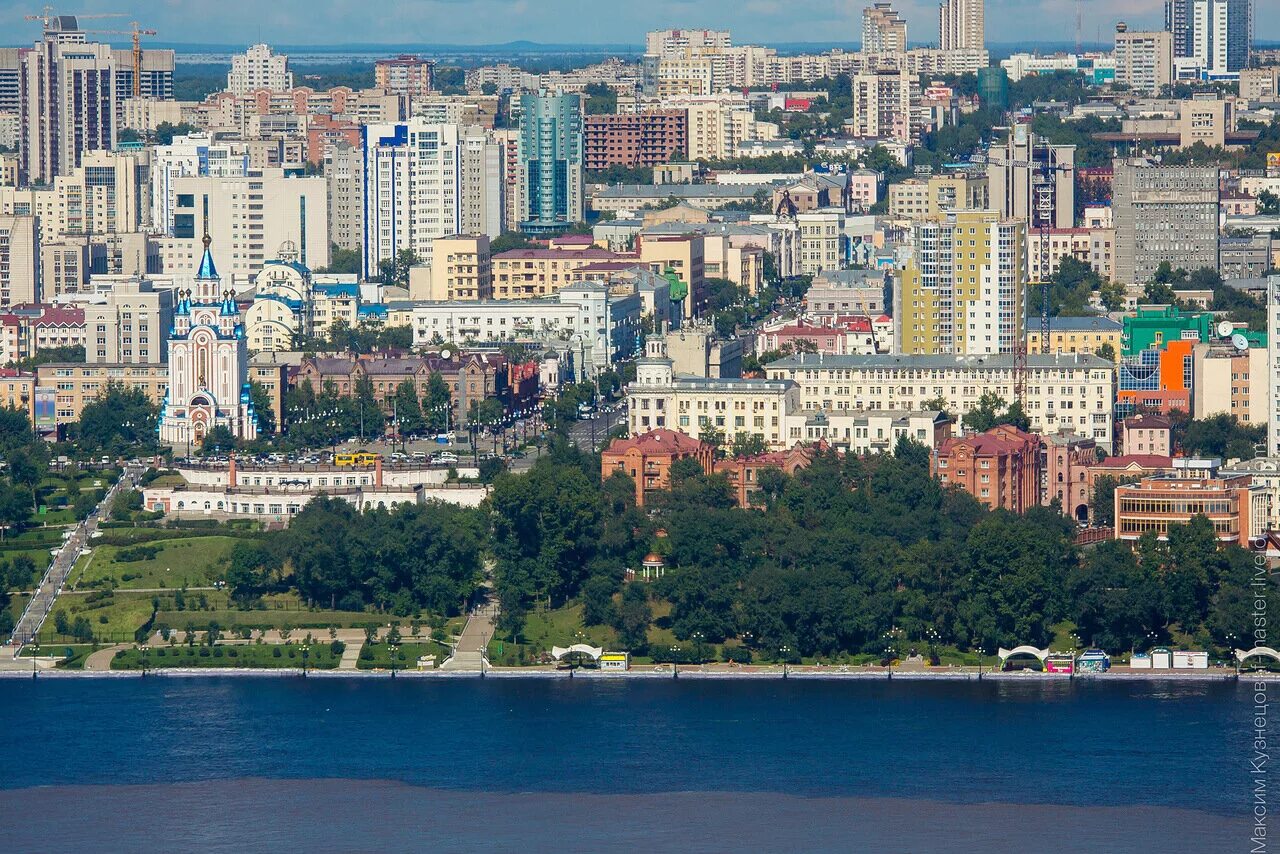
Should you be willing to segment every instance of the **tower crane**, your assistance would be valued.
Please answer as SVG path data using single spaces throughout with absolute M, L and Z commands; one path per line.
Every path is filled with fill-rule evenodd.
M 1051 284 L 1048 272 L 1051 263 L 1050 236 L 1056 217 L 1055 173 L 1072 173 L 1075 166 L 1053 163 L 1048 139 L 1031 137 L 1027 148 L 1031 155 L 1031 160 L 1007 160 L 989 157 L 989 144 L 971 158 L 970 163 L 1027 169 L 1031 183 L 1032 198 L 1028 213 L 1028 232 L 1038 219 L 1040 237 L 1039 256 L 1039 274 L 1041 289 L 1041 353 L 1047 353 L 1050 339 L 1050 318 Z M 1015 340 L 1015 395 L 1019 403 L 1026 404 L 1024 399 L 1027 376 L 1027 344 L 1025 331 Z M 1036 160 L 1033 154 L 1038 143 L 1046 148 L 1044 160 Z
M 61 14 L 55 13 L 52 5 L 45 5 L 40 14 L 30 14 L 24 15 L 24 20 L 31 21 L 40 21 L 45 32 L 49 31 L 51 21 L 61 17 L 71 17 L 77 20 L 86 19 L 98 19 L 127 17 L 124 13 Z
M 87 30 L 83 32 L 108 35 L 130 35 L 132 40 L 132 59 L 133 73 L 132 94 L 134 98 L 141 98 L 142 58 L 141 36 L 152 36 L 157 35 L 157 31 L 150 29 L 141 29 L 139 22 L 134 21 L 130 23 L 131 30 L 113 30 L 103 29 Z

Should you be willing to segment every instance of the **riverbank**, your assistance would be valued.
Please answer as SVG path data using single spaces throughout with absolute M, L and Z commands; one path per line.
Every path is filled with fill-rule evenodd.
M 668 680 L 677 679 L 708 680 L 785 680 L 867 681 L 974 682 L 980 681 L 1019 682 L 1159 682 L 1210 683 L 1227 682 L 1239 679 L 1280 681 L 1280 672 L 1238 673 L 1228 669 L 1158 671 L 1114 669 L 1105 673 L 1062 674 L 1027 671 L 999 672 L 954 669 L 931 671 L 890 671 L 880 668 L 797 667 L 793 668 L 717 669 L 683 666 L 675 673 L 670 667 L 649 666 L 623 671 L 604 671 L 584 669 L 504 668 L 487 668 L 483 671 L 429 670 L 309 670 L 304 674 L 301 668 L 154 668 L 144 675 L 138 670 L 95 671 L 46 669 L 0 671 L 0 679 L 96 679 L 224 677 L 338 679 L 452 679 L 481 678 L 504 679 Z

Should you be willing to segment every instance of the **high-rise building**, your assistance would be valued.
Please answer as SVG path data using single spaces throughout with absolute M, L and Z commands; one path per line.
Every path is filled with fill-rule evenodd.
M 939 48 L 944 51 L 964 50 L 981 51 L 985 46 L 985 27 L 984 0 L 943 0 L 939 7 Z
M 288 56 L 280 54 L 275 54 L 267 44 L 257 44 L 252 46 L 244 53 L 232 57 L 232 67 L 228 74 L 227 91 L 236 95 L 244 95 L 257 90 L 265 90 L 277 92 L 290 90 L 294 88 L 293 74 L 288 70 Z
M 169 236 L 160 240 L 163 270 L 170 272 L 193 268 L 202 256 L 202 235 L 213 233 L 228 235 L 223 256 L 223 270 L 236 279 L 250 279 L 288 243 L 298 254 L 300 262 L 308 266 L 326 266 L 330 263 L 327 187 L 324 177 L 287 177 L 282 169 L 252 169 L 243 177 L 194 176 L 177 178 L 174 183 L 176 201 Z
M 14 305 L 39 301 L 40 260 L 40 244 L 36 216 L 0 216 L 0 308 L 9 308 Z
M 992 207 L 1004 217 L 1026 220 L 1030 228 L 1037 229 L 1047 224 L 1050 228 L 1071 228 L 1074 222 L 1075 147 L 1070 145 L 1053 145 L 1031 134 L 1028 124 L 1015 124 L 1003 144 L 991 146 L 988 164 L 988 187 Z
M 584 168 L 591 170 L 603 170 L 615 165 L 643 167 L 664 164 L 678 157 L 686 156 L 689 149 L 688 134 L 689 115 L 686 110 L 668 109 L 637 113 L 587 116 L 584 121 Z
M 114 54 L 110 45 L 87 43 L 73 16 L 50 17 L 42 39 L 33 49 L 22 53 L 20 63 L 20 185 L 32 182 L 51 183 L 55 175 L 66 174 L 79 165 L 86 151 L 113 149 L 117 140 L 117 101 Z
M 583 137 L 582 101 L 578 94 L 555 95 L 544 91 L 537 94 L 522 94 L 519 148 L 524 184 L 521 230 L 527 233 L 553 233 L 563 231 L 584 218 Z
M 1173 79 L 1174 38 L 1171 33 L 1163 31 L 1142 32 L 1138 31 L 1129 31 L 1126 24 L 1122 22 L 1116 26 L 1114 54 L 1115 58 L 1115 82 L 1138 94 L 1159 95 L 1162 87 L 1172 84 Z
M 185 177 L 243 177 L 250 169 L 250 154 L 242 142 L 215 142 L 210 135 L 201 133 L 174 137 L 170 145 L 160 145 L 153 148 L 151 174 L 151 227 L 161 233 L 172 235 L 173 212 L 176 202 L 175 180 Z
M 1026 227 L 1024 221 L 1007 219 L 992 211 L 952 211 L 939 220 L 916 223 L 913 229 L 913 252 L 895 287 L 896 353 L 915 355 L 982 355 L 1013 352 L 1024 334 L 1026 286 L 1025 251 Z
M 361 147 L 339 142 L 326 148 L 324 159 L 324 174 L 328 186 L 329 206 L 329 229 L 330 239 L 333 244 L 344 250 L 360 250 L 363 241 L 362 224 L 362 213 L 363 153 Z
M 1280 275 L 1273 274 L 1269 277 L 1267 306 L 1268 324 L 1268 378 L 1270 409 L 1268 416 L 1268 444 L 1265 456 L 1280 457 Z
M 886 53 L 905 52 L 907 48 L 907 27 L 906 22 L 887 0 L 877 0 L 874 5 L 864 8 L 862 20 L 862 32 L 861 53 Z
M 462 233 L 497 237 L 505 231 L 503 219 L 504 202 L 503 197 L 505 187 L 503 179 L 504 171 L 503 148 L 485 129 L 478 126 L 462 127 L 460 142 L 461 153 L 460 188 L 460 228 Z
M 360 179 L 363 218 L 361 242 L 366 276 L 376 276 L 379 262 L 392 259 L 401 251 L 410 250 L 422 261 L 431 263 L 433 241 L 444 236 L 463 233 L 496 237 L 504 232 L 505 159 L 503 146 L 481 127 L 431 123 L 419 117 L 394 125 L 371 125 L 363 128 Z M 334 175 L 329 181 L 341 181 L 341 175 Z
M 1175 268 L 1193 270 L 1203 267 L 1218 268 L 1218 226 L 1219 188 L 1217 167 L 1163 166 L 1144 158 L 1114 160 L 1112 209 L 1115 229 L 1115 279 L 1122 284 L 1142 284 L 1150 281 L 1162 261 L 1168 261 Z
M 911 140 L 911 101 L 917 86 L 916 76 L 895 68 L 884 68 L 857 74 L 852 77 L 852 136 L 860 138 L 887 138 L 903 142 Z
M 375 62 L 375 87 L 413 98 L 422 98 L 432 93 L 434 88 L 434 62 L 416 56 L 402 55 L 394 58 L 380 59 Z
M 143 198 L 146 185 L 144 157 L 136 153 L 116 153 L 105 151 L 84 152 L 81 165 L 55 177 L 50 186 L 26 188 L 0 187 L 0 213 L 36 215 L 39 219 L 39 228 L 42 241 L 51 243 L 69 238 L 97 237 L 112 234 L 140 232 L 145 213 Z
M 1190 24 L 1191 54 L 1204 75 L 1211 78 L 1232 75 L 1248 66 L 1252 41 L 1251 0 L 1192 0 L 1190 11 Z
M 249 391 L 247 341 L 243 333 L 240 311 L 233 292 L 225 287 L 215 267 L 210 250 L 211 238 L 206 234 L 203 238 L 204 251 L 196 273 L 185 289 L 180 287 L 171 330 L 168 335 L 169 386 L 161 410 L 159 434 L 161 441 L 176 445 L 184 443 L 198 445 L 210 431 L 220 427 L 227 428 L 236 439 L 251 440 L 257 437 L 257 423 Z
M 1192 56 L 1192 48 L 1190 24 L 1190 9 L 1192 0 L 1165 0 L 1165 30 L 1170 33 L 1172 40 L 1173 57 L 1178 58 L 1183 58 Z

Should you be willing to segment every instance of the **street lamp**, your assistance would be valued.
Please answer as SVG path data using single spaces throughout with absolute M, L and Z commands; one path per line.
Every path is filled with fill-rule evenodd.
M 39 649 L 39 642 L 32 642 L 32 662 L 33 666 L 32 675 L 33 679 L 37 679 L 37 660 Z
M 388 648 L 390 656 L 390 666 L 391 678 L 395 679 L 396 671 L 396 659 L 399 647 L 396 643 L 388 644 Z
M 140 647 L 142 663 L 142 676 L 144 679 L 147 675 L 149 662 L 148 655 L 149 649 L 148 645 L 144 643 Z
M 679 647 L 673 644 L 670 648 L 672 655 L 673 678 L 678 678 L 678 659 Z
M 701 665 L 704 663 L 703 646 L 703 641 L 705 636 L 701 631 L 696 631 L 691 636 L 695 644 L 695 663 Z
M 309 653 L 309 644 L 304 642 L 301 646 L 302 657 L 303 661 L 302 674 L 303 678 L 307 678 L 307 669 Z
M 783 678 L 787 679 L 789 675 L 788 667 L 789 661 L 788 661 L 791 648 L 787 645 L 780 647 L 779 652 L 782 658 L 783 666 Z

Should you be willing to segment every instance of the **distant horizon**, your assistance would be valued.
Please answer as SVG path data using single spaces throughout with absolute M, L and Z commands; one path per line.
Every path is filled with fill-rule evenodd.
M 589 54 L 608 52 L 614 50 L 641 54 L 644 50 L 644 42 L 544 42 L 521 39 L 501 42 L 339 42 L 291 43 L 267 41 L 233 42 L 176 42 L 154 41 L 147 44 L 147 48 L 175 50 L 180 53 L 241 52 L 252 44 L 265 43 L 277 52 L 286 53 L 298 51 L 333 52 L 347 51 L 354 52 L 479 52 L 505 49 L 574 52 Z M 1058 52 L 1075 50 L 1074 39 L 1006 41 L 988 40 L 985 45 L 988 51 L 1034 52 L 1038 49 L 1051 48 Z M 861 50 L 861 42 L 823 41 L 779 41 L 757 43 L 764 47 L 791 52 L 818 52 L 841 48 L 852 51 Z M 1082 40 L 1079 47 L 1083 52 L 1111 48 L 1113 43 L 1108 41 Z M 1280 40 L 1260 39 L 1254 41 L 1253 50 L 1280 48 Z M 104 39 L 103 42 L 118 48 L 128 48 L 129 40 Z M 932 47 L 934 43 L 926 41 L 911 41 L 908 46 L 912 49 Z M 9 48 L 29 46 L 27 42 L 9 42 L 2 45 Z
M 184 49 L 189 45 L 238 46 L 261 42 L 309 49 L 360 46 L 381 49 L 402 45 L 433 45 L 467 49 L 515 43 L 523 39 L 535 44 L 620 46 L 641 44 L 646 32 L 671 28 L 729 30 L 735 43 L 772 45 L 859 42 L 862 32 L 862 8 L 872 0 L 811 0 L 799 6 L 779 0 L 654 0 L 644 4 L 602 3 L 592 0 L 385 0 L 374 7 L 364 0 L 224 0 L 213 5 L 135 0 L 80 0 L 73 9 L 82 16 L 101 16 L 84 22 L 92 30 L 126 30 L 131 19 L 159 34 L 144 43 Z M 989 45 L 1075 42 L 1077 9 L 1081 12 L 1080 41 L 1109 42 L 1117 23 L 1124 21 L 1135 31 L 1163 27 L 1162 0 L 1111 0 L 1106 4 L 1069 0 L 985 0 L 985 30 Z M 926 43 L 938 40 L 938 0 L 892 0 L 906 23 L 910 42 Z M 40 23 L 24 19 L 35 10 L 29 1 L 0 0 L 0 20 L 9 25 L 9 41 L 27 45 L 38 37 Z M 1280 41 L 1280 16 L 1261 11 L 1276 0 L 1255 0 L 1255 37 L 1260 41 Z

